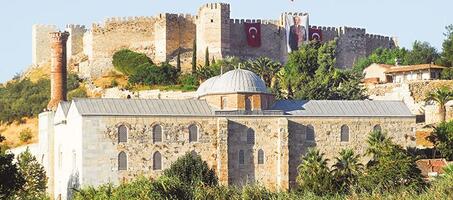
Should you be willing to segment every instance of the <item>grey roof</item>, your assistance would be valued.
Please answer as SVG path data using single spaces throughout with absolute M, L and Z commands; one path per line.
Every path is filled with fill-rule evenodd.
M 378 116 L 403 117 L 414 116 L 404 102 L 400 101 L 395 101 L 357 100 L 346 101 L 344 100 L 312 100 L 306 101 L 284 100 L 279 100 L 270 108 L 273 110 L 283 110 L 287 115 L 304 116 Z
M 64 112 L 64 116 L 67 116 L 71 103 L 66 101 L 61 101 L 60 104 L 61 107 L 63 112 Z
M 147 116 L 162 115 L 205 116 L 214 115 L 214 113 L 212 109 L 205 100 L 189 99 L 184 100 L 160 99 L 75 99 L 72 101 L 81 115 L 90 115 L 123 116 Z

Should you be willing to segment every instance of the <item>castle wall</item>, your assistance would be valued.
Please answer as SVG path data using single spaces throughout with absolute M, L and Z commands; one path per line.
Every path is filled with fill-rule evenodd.
M 281 54 L 286 54 L 282 50 L 282 45 L 286 43 L 280 42 L 285 40 L 285 32 L 283 28 L 279 25 L 279 21 L 275 20 L 257 20 L 231 19 L 230 22 L 230 51 L 229 55 L 238 57 L 244 59 L 256 58 L 263 56 L 271 58 L 278 61 L 283 62 L 284 56 Z M 244 22 L 261 22 L 261 46 L 257 48 L 251 47 L 247 45 L 247 37 L 246 32 L 244 28 Z M 283 46 L 284 50 L 287 46 Z
M 65 31 L 69 32 L 69 37 L 67 43 L 67 60 L 70 61 L 71 57 L 83 52 L 83 41 L 84 33 L 87 31 L 84 25 L 80 25 L 70 24 L 71 25 L 67 25 Z
M 33 25 L 32 30 L 32 63 L 35 65 L 39 65 L 40 63 L 50 61 L 51 55 L 51 39 L 49 33 L 58 31 L 58 29 L 56 25 Z
M 324 156 L 330 160 L 329 164 L 332 165 L 341 150 L 347 148 L 353 149 L 356 154 L 364 155 L 367 148 L 366 140 L 375 125 L 379 124 L 384 132 L 388 134 L 392 141 L 405 147 L 415 147 L 415 117 L 398 118 L 398 117 L 321 117 L 289 117 L 288 129 L 289 131 L 289 177 L 291 186 L 295 186 L 297 174 L 297 167 L 300 163 L 300 158 L 307 152 L 309 148 L 316 148 L 326 155 Z M 349 142 L 340 142 L 341 126 L 345 124 L 349 127 Z M 311 124 L 314 128 L 315 136 L 315 141 L 306 141 L 306 127 Z M 371 158 L 366 157 L 362 157 L 362 162 L 365 163 Z

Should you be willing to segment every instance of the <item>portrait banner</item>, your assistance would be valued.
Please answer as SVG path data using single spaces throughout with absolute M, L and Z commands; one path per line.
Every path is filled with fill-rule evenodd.
M 306 44 L 309 40 L 309 15 L 305 13 L 306 14 L 290 15 L 285 15 L 285 22 L 286 36 L 287 42 L 288 52 L 297 51 L 301 45 Z

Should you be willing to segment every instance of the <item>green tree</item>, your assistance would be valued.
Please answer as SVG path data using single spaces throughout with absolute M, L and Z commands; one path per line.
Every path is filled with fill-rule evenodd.
M 137 73 L 134 74 L 129 77 L 128 82 L 132 84 L 136 84 L 153 85 L 157 84 L 162 85 L 167 85 L 176 84 L 176 83 L 178 79 L 178 74 L 177 69 L 167 63 L 163 63 L 159 66 L 158 66 L 151 64 L 146 64 L 142 65 L 137 68 Z
M 363 171 L 363 165 L 359 162 L 360 155 L 355 155 L 353 149 L 344 149 L 340 152 L 340 156 L 336 158 L 336 162 L 333 166 L 332 172 L 334 181 L 339 191 L 344 192 L 349 192 L 350 188 L 357 185 L 359 177 Z
M 18 167 L 17 166 L 14 162 L 14 155 L 12 154 L 7 153 L 3 151 L 4 152 L 0 152 L 0 199 L 12 199 L 12 198 L 16 193 L 16 192 L 20 190 L 24 184 L 24 179 L 19 171 Z
M 24 179 L 24 184 L 18 192 L 16 196 L 20 199 L 40 199 L 46 196 L 46 189 L 47 179 L 45 171 L 43 167 L 30 152 L 28 147 L 26 151 L 18 155 L 17 161 L 19 172 Z
M 115 69 L 119 71 L 128 76 L 136 74 L 136 72 L 139 66 L 147 64 L 152 65 L 153 63 L 150 58 L 145 55 L 147 54 L 139 53 L 135 52 L 128 49 L 123 49 L 114 53 L 112 63 Z
M 206 162 L 201 159 L 201 156 L 188 152 L 183 156 L 179 158 L 168 168 L 164 171 L 164 175 L 170 177 L 175 177 L 182 181 L 185 184 L 191 185 L 195 185 L 200 183 L 204 185 L 213 186 L 218 185 L 218 179 L 213 170 L 209 168 Z
M 249 60 L 247 63 L 246 68 L 251 71 L 255 73 L 261 77 L 265 83 L 267 87 L 271 87 L 273 86 L 273 82 L 276 75 L 280 70 L 283 66 L 278 62 L 276 62 L 271 59 L 267 57 L 260 57 L 258 58 L 253 60 Z
M 446 107 L 445 105 L 448 101 L 453 100 L 453 91 L 447 88 L 447 87 L 443 87 L 429 93 L 426 99 L 426 101 L 433 101 L 437 103 L 439 107 L 438 114 L 439 112 L 439 117 L 442 123 L 443 122 L 444 122 L 446 118 Z
M 376 152 L 372 154 L 373 159 L 370 160 L 364 174 L 359 179 L 359 184 L 361 188 L 368 192 L 375 191 L 384 192 L 397 191 L 403 188 L 410 188 L 415 190 L 419 190 L 424 186 L 424 182 L 422 178 L 421 173 L 415 162 L 416 158 L 411 155 L 408 151 L 395 144 L 383 134 L 379 131 L 375 132 L 372 132 L 368 139 L 369 148 L 373 148 L 367 152 Z M 380 140 L 382 144 L 378 144 Z
M 442 50 L 441 59 L 442 63 L 446 66 L 453 67 L 453 24 L 446 26 L 446 33 L 444 33 L 444 35 L 446 38 L 443 43 L 442 46 Z
M 197 49 L 196 40 L 193 41 L 192 54 L 192 63 L 191 61 L 192 67 L 192 74 L 194 74 L 195 75 L 197 71 Z
M 206 47 L 205 52 L 205 61 L 204 66 L 206 67 L 210 66 L 209 55 L 209 51 L 208 47 Z
M 432 63 L 439 59 L 441 57 L 440 56 L 435 47 L 431 46 L 428 42 L 415 41 L 413 44 L 412 50 L 407 54 L 406 58 L 406 62 L 411 65 L 416 64 L 423 64 Z
M 442 70 L 441 77 L 441 79 L 448 80 L 453 80 L 453 67 L 449 67 L 447 68 Z
M 434 131 L 429 137 L 428 135 L 428 140 L 432 142 L 437 150 L 439 150 L 443 157 L 444 157 L 448 160 L 453 160 L 453 121 L 448 121 L 450 122 L 444 122 L 440 123 L 437 127 L 435 127 Z
M 328 160 L 324 158 L 324 154 L 322 154 L 317 150 L 312 148 L 308 150 L 307 154 L 301 158 L 301 163 L 298 167 L 298 171 L 297 182 L 301 190 L 316 193 L 314 194 L 321 195 L 328 194 L 332 192 L 332 177 L 327 166 L 327 162 Z

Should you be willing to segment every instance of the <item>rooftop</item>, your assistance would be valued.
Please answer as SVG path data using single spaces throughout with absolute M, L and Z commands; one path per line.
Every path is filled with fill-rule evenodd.
M 418 65 L 398 66 L 396 66 L 389 68 L 386 72 L 386 73 L 390 73 L 405 72 L 421 70 L 432 69 L 443 69 L 447 67 L 445 67 L 432 64 L 420 64 Z

